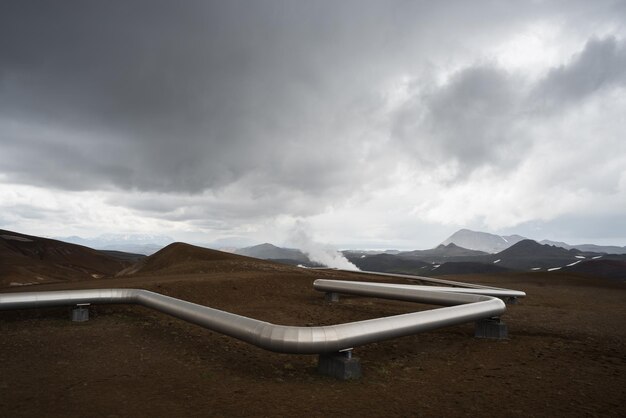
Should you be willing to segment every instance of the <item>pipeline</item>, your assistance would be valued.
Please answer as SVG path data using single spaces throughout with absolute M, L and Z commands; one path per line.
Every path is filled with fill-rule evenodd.
M 335 325 L 311 327 L 283 326 L 196 304 L 142 289 L 106 289 L 11 293 L 0 294 L 0 310 L 66 306 L 85 304 L 132 304 L 141 305 L 238 339 L 269 351 L 294 354 L 317 354 L 337 352 L 366 344 L 501 315 L 506 309 L 502 300 L 494 296 L 520 297 L 526 295 L 522 292 L 499 289 L 509 294 L 494 294 L 494 290 L 485 289 L 478 295 L 473 289 L 451 288 L 431 290 L 429 286 L 395 285 L 390 284 L 328 280 L 315 280 L 314 288 L 320 291 L 369 296 L 445 306 L 440 308 L 392 316 Z

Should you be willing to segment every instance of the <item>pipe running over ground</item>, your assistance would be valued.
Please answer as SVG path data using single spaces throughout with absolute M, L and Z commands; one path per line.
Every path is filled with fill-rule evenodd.
M 445 306 L 441 308 L 336 325 L 311 327 L 285 326 L 270 323 L 189 302 L 142 289 L 103 289 L 13 293 L 0 294 L 0 310 L 68 306 L 84 304 L 134 304 L 144 306 L 198 325 L 213 331 L 239 339 L 269 351 L 294 354 L 319 354 L 337 352 L 366 344 L 414 334 L 444 327 L 502 315 L 506 309 L 505 304 L 499 297 L 525 297 L 524 292 L 503 289 L 485 288 L 435 287 L 332 280 L 315 280 L 314 288 L 320 291 L 408 301 Z M 443 280 L 437 279 L 437 283 L 445 284 Z

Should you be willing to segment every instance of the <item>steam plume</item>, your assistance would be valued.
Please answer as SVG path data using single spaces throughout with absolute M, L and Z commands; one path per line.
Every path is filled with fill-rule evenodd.
M 338 251 L 325 245 L 315 242 L 304 229 L 304 225 L 300 222 L 298 222 L 295 227 L 290 238 L 292 245 L 301 250 L 311 261 L 319 263 L 332 268 L 351 270 L 359 270 L 359 268 L 349 261 Z

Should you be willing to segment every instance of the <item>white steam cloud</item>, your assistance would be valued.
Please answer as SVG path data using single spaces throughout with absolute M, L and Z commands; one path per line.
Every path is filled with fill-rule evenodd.
M 290 237 L 290 243 L 304 253 L 310 260 L 324 265 L 328 267 L 342 269 L 359 271 L 359 268 L 349 261 L 337 250 L 322 244 L 315 242 L 306 232 L 302 223 L 298 221 Z

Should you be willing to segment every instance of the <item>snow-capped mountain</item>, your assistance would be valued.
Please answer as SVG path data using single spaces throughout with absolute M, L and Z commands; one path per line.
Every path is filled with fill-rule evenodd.
M 442 242 L 441 244 L 445 246 L 451 243 L 463 248 L 491 253 L 497 253 L 527 238 L 517 235 L 502 236 L 489 233 L 474 231 L 466 229 L 461 229 Z

